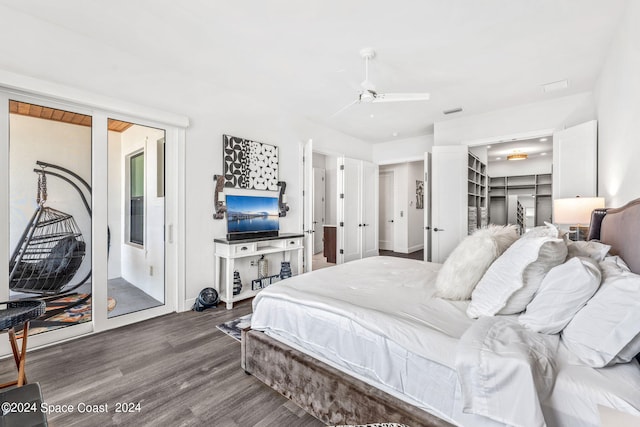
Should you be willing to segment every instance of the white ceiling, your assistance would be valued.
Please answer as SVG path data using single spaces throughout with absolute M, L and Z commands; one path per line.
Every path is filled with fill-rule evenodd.
M 401 138 L 430 134 L 436 121 L 447 120 L 441 111 L 461 106 L 465 111 L 446 118 L 457 117 L 592 90 L 627 0 L 380 0 L 254 0 L 232 1 L 189 0 L 112 0 L 105 2 L 78 0 L 0 0 L 0 32 L 4 40 L 0 50 L 0 67 L 183 114 L 227 98 L 264 105 L 298 116 L 374 143 Z M 355 98 L 364 73 L 359 49 L 372 46 L 378 54 L 371 65 L 370 78 L 381 92 L 430 92 L 431 101 L 355 106 L 335 117 L 329 116 Z M 568 78 L 569 89 L 545 95 L 540 85 Z

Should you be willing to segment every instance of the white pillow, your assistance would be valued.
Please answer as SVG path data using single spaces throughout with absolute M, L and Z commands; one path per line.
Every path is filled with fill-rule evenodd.
M 562 332 L 562 339 L 568 349 L 583 363 L 592 367 L 600 367 L 629 362 L 634 356 L 640 352 L 640 276 L 624 269 L 606 268 L 603 261 L 604 280 L 599 290 L 577 314 Z M 614 266 L 617 261 L 613 260 Z
M 491 226 L 477 230 L 473 235 L 465 238 L 447 258 L 439 272 L 436 281 L 436 296 L 452 300 L 468 300 L 475 286 L 495 259 L 501 255 L 518 237 L 516 226 Z
M 521 324 L 534 331 L 547 334 L 556 334 L 563 330 L 576 314 L 594 294 L 600 286 L 601 278 L 600 268 L 593 259 L 581 257 L 574 257 L 562 264 L 552 268 L 544 278 L 536 294 L 524 313 L 518 319 Z
M 523 236 L 506 250 L 489 268 L 472 293 L 472 299 L 467 311 L 468 316 L 475 318 L 482 316 L 492 316 L 496 314 L 513 314 L 522 312 L 530 302 L 547 272 L 552 268 L 564 262 L 567 252 L 566 243 L 561 239 L 549 237 L 527 237 Z
M 567 241 L 568 253 L 568 257 L 570 258 L 578 256 L 587 257 L 591 258 L 598 262 L 603 261 L 612 246 L 595 241 Z

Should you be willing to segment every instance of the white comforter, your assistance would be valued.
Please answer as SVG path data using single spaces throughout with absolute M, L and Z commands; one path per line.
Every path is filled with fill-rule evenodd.
M 441 265 L 400 258 L 386 257 L 373 257 L 316 271 L 312 273 L 293 277 L 266 289 L 255 297 L 253 304 L 252 328 L 262 330 L 269 328 L 269 317 L 273 314 L 259 309 L 262 301 L 268 299 L 285 300 L 339 314 L 378 334 L 388 338 L 414 353 L 454 369 L 455 353 L 458 340 L 473 322 L 465 313 L 468 302 L 454 302 L 432 297 L 435 288 L 426 285 L 434 281 Z
M 500 316 L 479 318 L 465 333 L 459 343 L 456 359 L 456 368 L 462 391 L 464 412 L 482 415 L 511 426 L 534 427 L 546 426 L 541 404 L 550 394 L 554 385 L 556 372 L 554 360 L 558 346 L 558 336 L 541 334 L 528 330 L 512 319 Z

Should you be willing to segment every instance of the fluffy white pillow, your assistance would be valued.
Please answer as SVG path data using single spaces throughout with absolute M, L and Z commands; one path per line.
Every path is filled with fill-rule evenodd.
M 640 276 L 616 266 L 603 266 L 606 262 L 600 263 L 605 273 L 603 282 L 599 290 L 575 316 L 562 332 L 562 339 L 568 349 L 583 363 L 589 366 L 598 368 L 615 364 L 629 362 L 634 356 L 640 352 Z
M 472 293 L 472 300 L 467 310 L 468 317 L 476 318 L 482 316 L 492 316 L 496 314 L 513 314 L 522 312 L 530 302 L 547 272 L 552 268 L 562 263 L 566 259 L 567 251 L 566 243 L 562 239 L 550 237 L 529 237 L 525 235 L 508 248 L 489 268 Z
M 576 314 L 587 302 L 599 288 L 601 281 L 601 271 L 596 262 L 590 258 L 580 257 L 574 257 L 562 264 L 552 268 L 544 278 L 537 293 L 522 315 L 518 319 L 521 324 L 534 331 L 547 334 L 556 334 L 563 330 Z
M 568 257 L 570 258 L 579 256 L 591 258 L 598 262 L 603 261 L 612 246 L 595 241 L 567 241 L 568 253 Z
M 456 300 L 468 300 L 475 286 L 495 259 L 501 255 L 518 237 L 516 226 L 490 226 L 476 231 L 473 235 L 466 237 L 454 250 L 449 256 L 440 270 L 436 282 L 436 296 L 447 299 Z

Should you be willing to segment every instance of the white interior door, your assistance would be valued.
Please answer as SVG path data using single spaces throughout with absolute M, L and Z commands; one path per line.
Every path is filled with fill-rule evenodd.
M 325 179 L 325 169 L 321 168 L 313 168 L 313 185 L 314 189 L 313 212 L 313 226 L 314 254 L 322 252 L 324 247 L 323 242 L 323 229 L 325 222 L 325 200 L 326 196 Z
M 308 140 L 303 147 L 303 220 L 304 246 L 304 256 L 303 260 L 304 268 L 304 272 L 312 271 L 312 261 L 314 249 L 313 234 L 314 234 L 313 221 L 313 202 L 314 198 L 313 175 L 312 159 L 313 153 L 313 147 L 312 140 Z
M 343 165 L 340 194 L 340 215 L 339 220 L 342 224 L 339 242 L 339 249 L 343 250 L 340 258 L 344 262 L 362 258 L 361 236 L 362 230 L 360 198 L 361 184 L 361 161 L 347 158 L 342 158 L 342 165 Z
M 588 197 L 597 196 L 597 121 L 594 120 L 553 133 L 553 198 L 567 198 L 579 196 Z
M 432 261 L 432 231 L 431 222 L 432 224 L 431 187 L 432 174 L 431 165 L 431 153 L 425 151 L 424 168 L 424 199 L 423 203 L 424 213 L 424 261 Z
M 434 146 L 432 157 L 432 232 L 432 262 L 442 263 L 461 240 L 466 236 L 467 226 L 467 160 L 468 146 L 458 145 L 456 146 Z
M 394 175 L 393 171 L 386 171 L 379 174 L 379 205 L 380 209 L 379 240 L 379 248 L 382 250 L 389 250 L 393 251 L 394 233 L 395 224 L 394 221 Z
M 378 206 L 379 194 L 378 186 L 379 180 L 378 166 L 370 162 L 361 162 L 361 187 L 360 191 L 361 199 L 361 204 L 362 238 L 362 257 L 369 257 L 379 255 L 378 249 L 379 245 L 378 236 L 378 222 L 379 210 Z

